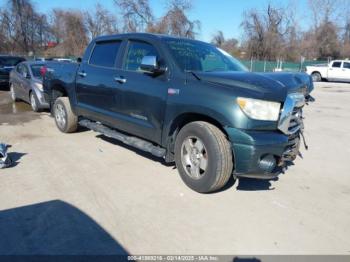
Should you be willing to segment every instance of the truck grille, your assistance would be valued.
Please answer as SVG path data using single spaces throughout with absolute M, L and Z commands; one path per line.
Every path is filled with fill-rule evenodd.
M 302 110 L 303 106 L 301 107 L 295 107 L 292 112 L 288 128 L 288 132 L 291 134 L 293 134 L 303 129 L 303 115 Z
M 297 132 L 289 136 L 287 145 L 283 153 L 282 158 L 281 157 L 282 162 L 289 161 L 294 161 L 298 154 L 299 154 L 300 138 L 300 132 Z
M 288 135 L 288 142 L 284 152 L 281 158 L 282 162 L 289 161 L 294 161 L 299 153 L 300 139 L 301 133 L 304 129 L 303 118 L 303 108 L 305 104 L 305 96 L 301 93 L 289 94 L 284 104 L 281 114 L 280 121 L 278 127 L 282 132 Z
M 302 129 L 303 127 L 303 122 L 302 109 L 305 104 L 305 98 L 303 94 L 301 93 L 292 93 L 287 96 L 286 100 L 282 109 L 282 110 L 278 127 L 282 132 L 288 135 L 290 135 L 296 133 Z

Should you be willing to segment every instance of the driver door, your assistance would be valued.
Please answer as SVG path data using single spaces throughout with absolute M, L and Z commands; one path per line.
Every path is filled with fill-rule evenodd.
M 152 43 L 144 41 L 134 40 L 129 40 L 122 68 L 119 72 L 119 77 L 124 81 L 119 83 L 122 91 L 121 111 L 123 124 L 121 125 L 124 131 L 154 142 L 160 143 L 161 139 L 161 134 L 165 112 L 168 86 L 166 73 L 158 76 L 148 74 L 140 70 L 141 63 L 143 56 L 156 56 L 160 61 L 161 57 L 161 53 Z
M 340 61 L 334 61 L 328 71 L 328 78 L 332 80 L 341 80 L 342 76 L 342 62 Z
M 348 62 L 343 62 L 342 72 L 342 76 L 341 77 L 342 81 L 350 82 L 350 61 Z

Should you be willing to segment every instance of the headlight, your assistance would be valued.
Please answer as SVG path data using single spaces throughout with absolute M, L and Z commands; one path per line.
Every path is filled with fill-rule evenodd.
M 258 120 L 273 121 L 277 121 L 279 117 L 280 107 L 281 107 L 281 103 L 277 102 L 273 102 L 261 100 L 246 98 L 238 97 L 237 99 L 237 103 L 238 103 L 242 111 L 250 117 L 250 118 Z
M 39 89 L 41 91 L 43 91 L 43 85 L 40 83 L 34 83 L 35 87 Z

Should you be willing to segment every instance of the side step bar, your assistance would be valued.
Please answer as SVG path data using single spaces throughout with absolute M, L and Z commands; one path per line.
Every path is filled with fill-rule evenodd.
M 94 131 L 102 134 L 108 137 L 113 138 L 135 148 L 148 152 L 157 157 L 164 157 L 166 154 L 166 150 L 163 148 L 156 146 L 149 142 L 136 137 L 126 135 L 108 127 L 100 123 L 91 121 L 86 119 L 84 119 L 79 121 L 79 125 L 83 126 Z

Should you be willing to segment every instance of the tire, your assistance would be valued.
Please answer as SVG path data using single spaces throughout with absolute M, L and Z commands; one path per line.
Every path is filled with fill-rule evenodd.
M 182 128 L 177 136 L 175 143 L 175 161 L 180 175 L 185 184 L 196 192 L 205 193 L 216 191 L 224 187 L 231 177 L 233 168 L 233 159 L 232 155 L 231 144 L 221 130 L 215 126 L 209 123 L 201 121 L 197 121 L 188 124 Z
M 10 92 L 12 101 L 14 102 L 18 101 L 18 97 L 17 99 L 14 89 L 12 82 L 10 85 Z
M 71 133 L 76 131 L 78 127 L 78 118 L 73 112 L 70 105 L 69 98 L 67 97 L 59 97 L 55 102 L 54 104 L 53 111 L 54 116 L 56 125 L 59 130 L 64 133 Z
M 37 97 L 34 91 L 31 91 L 29 97 L 30 104 L 32 109 L 34 112 L 38 112 L 40 111 L 39 102 Z
M 313 81 L 314 82 L 321 82 L 322 81 L 322 77 L 320 73 L 316 72 L 314 72 L 314 74 L 313 72 L 311 76 Z

